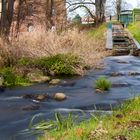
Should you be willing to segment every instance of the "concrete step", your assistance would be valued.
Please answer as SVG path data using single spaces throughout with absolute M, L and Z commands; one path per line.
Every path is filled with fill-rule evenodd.
M 113 45 L 113 48 L 117 48 L 124 49 L 122 48 L 127 49 L 131 48 L 131 46 L 129 47 L 130 46 L 120 45 Z
M 130 38 L 126 36 L 115 36 L 112 38 L 117 40 L 120 39 L 118 40 L 124 39 L 125 40 Z
M 121 52 L 122 51 L 129 51 L 129 49 L 127 48 L 115 48 L 113 50 L 120 52 L 119 51 Z
M 115 25 L 111 26 L 113 27 L 112 31 L 112 35 L 113 49 L 113 55 L 119 56 L 122 55 L 127 55 L 131 53 L 129 52 L 133 53 L 132 50 L 130 52 L 130 48 L 131 49 L 135 48 L 135 44 L 132 38 L 130 37 L 128 32 L 124 30 L 124 28 L 120 25 Z
M 113 50 L 113 55 L 116 56 L 128 55 L 130 52 L 129 50 Z
M 114 47 L 114 49 L 121 50 L 131 50 L 127 47 Z
M 112 33 L 112 36 L 118 36 L 127 37 L 129 35 L 125 33 Z
M 131 45 L 130 42 L 113 42 L 114 45 Z
M 113 38 L 113 42 L 128 42 L 130 40 L 127 38 Z

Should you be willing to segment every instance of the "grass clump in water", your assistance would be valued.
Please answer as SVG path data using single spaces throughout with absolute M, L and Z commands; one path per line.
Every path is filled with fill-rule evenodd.
M 111 87 L 111 82 L 104 77 L 102 77 L 104 76 L 100 77 L 96 80 L 95 85 L 96 83 L 95 88 L 97 89 L 101 89 L 99 90 L 105 91 L 109 90 Z

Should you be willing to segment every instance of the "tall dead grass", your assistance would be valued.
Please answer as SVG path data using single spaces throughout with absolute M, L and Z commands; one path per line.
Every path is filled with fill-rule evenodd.
M 95 67 L 99 66 L 100 62 L 101 59 L 109 54 L 110 53 L 105 50 L 105 37 L 103 34 L 101 39 L 96 38 L 91 36 L 89 36 L 87 32 L 80 32 L 80 33 L 76 30 L 70 30 L 59 34 L 50 31 L 46 32 L 42 28 L 42 30 L 30 32 L 30 33 L 21 33 L 17 39 L 13 39 L 10 44 L 8 44 L 4 43 L 1 39 L 0 46 L 0 64 L 3 65 L 3 63 L 7 63 L 6 61 L 12 60 L 11 61 L 12 63 L 16 63 L 16 59 L 17 60 L 22 57 L 29 57 L 33 58 L 50 56 L 62 53 L 63 54 L 71 53 L 77 56 L 82 59 L 84 64 L 89 66 L 91 67 Z

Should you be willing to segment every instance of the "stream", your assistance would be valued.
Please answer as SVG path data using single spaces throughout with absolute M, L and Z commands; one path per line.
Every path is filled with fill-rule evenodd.
M 109 111 L 113 108 L 117 107 L 121 103 L 126 100 L 135 96 L 140 96 L 140 58 L 132 56 L 119 56 L 117 57 L 108 57 L 104 59 L 104 68 L 101 70 L 97 70 L 91 71 L 87 74 L 85 76 L 62 80 L 62 83 L 56 86 L 50 87 L 46 84 L 39 84 L 33 85 L 29 87 L 18 87 L 10 89 L 6 89 L 4 92 L 0 92 L 0 140 L 35 140 L 36 136 L 25 135 L 21 134 L 22 131 L 28 128 L 30 120 L 36 114 L 41 113 L 45 114 L 43 116 L 47 119 L 53 119 L 55 111 L 62 112 L 66 112 L 66 113 L 71 111 L 76 113 L 81 114 L 80 111 L 85 111 L 87 115 L 84 119 L 89 117 L 91 112 L 98 110 L 98 112 L 104 112 Z M 65 93 L 68 97 L 67 99 L 61 102 L 56 101 L 50 99 L 43 102 L 37 103 L 29 99 L 22 98 L 23 95 L 28 94 L 42 94 L 47 93 L 51 95 L 58 92 Z M 103 75 L 112 82 L 112 88 L 108 92 L 102 93 L 96 93 L 94 87 L 95 83 L 94 83 L 97 78 Z M 26 109 L 24 108 L 30 106 L 36 106 L 35 110 Z

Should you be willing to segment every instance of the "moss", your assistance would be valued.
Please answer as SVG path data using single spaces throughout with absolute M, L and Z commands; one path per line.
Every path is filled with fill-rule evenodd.
M 20 75 L 16 74 L 12 68 L 8 67 L 6 68 L 0 69 L 0 76 L 2 76 L 4 80 L 3 86 L 10 87 L 16 86 L 19 85 L 28 85 L 29 83 L 28 79 L 27 79 Z

